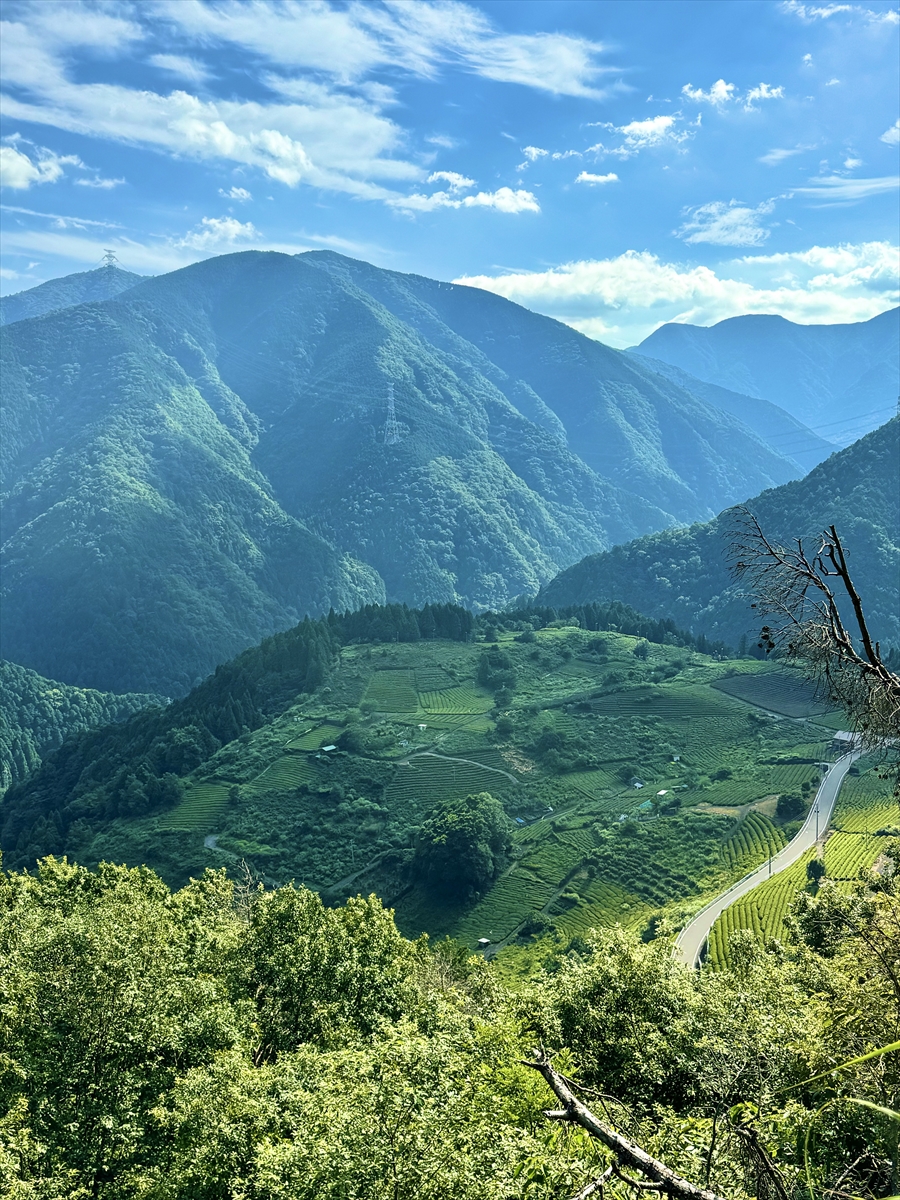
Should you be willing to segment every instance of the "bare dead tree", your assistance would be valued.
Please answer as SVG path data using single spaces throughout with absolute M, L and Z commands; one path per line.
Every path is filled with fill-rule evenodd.
M 767 654 L 779 650 L 789 662 L 799 666 L 829 700 L 842 707 L 852 730 L 859 733 L 869 747 L 895 749 L 900 735 L 900 677 L 891 671 L 883 659 L 879 643 L 871 636 L 859 593 L 850 574 L 846 552 L 834 525 L 823 530 L 808 549 L 800 538 L 789 548 L 772 541 L 749 509 L 740 508 L 733 531 L 729 555 L 735 577 L 745 582 L 761 616 L 774 618 L 762 628 L 760 646 Z M 900 787 L 900 768 L 895 760 L 893 771 L 895 786 Z
M 613 1176 L 640 1194 L 654 1193 L 684 1200 L 726 1200 L 719 1194 L 698 1186 L 680 1176 L 600 1118 L 578 1100 L 564 1077 L 555 1070 L 544 1054 L 535 1050 L 533 1059 L 521 1061 L 540 1073 L 564 1107 L 544 1112 L 549 1119 L 576 1123 L 615 1154 L 616 1160 L 600 1177 L 586 1185 L 572 1200 L 584 1200 L 592 1195 L 602 1200 L 605 1183 Z M 646 1178 L 638 1179 L 627 1173 L 626 1169 L 639 1171 Z

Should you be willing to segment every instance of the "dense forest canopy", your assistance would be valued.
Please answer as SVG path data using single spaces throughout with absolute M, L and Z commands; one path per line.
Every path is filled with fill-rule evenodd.
M 37 1199 L 296 1200 L 473 1200 L 570 1196 L 608 1170 L 612 1155 L 580 1130 L 546 1120 L 554 1096 L 524 1061 L 539 1044 L 590 1106 L 684 1181 L 731 1200 L 768 1196 L 887 1195 L 897 1191 L 897 1058 L 867 1053 L 896 1039 L 900 1013 L 895 844 L 888 869 L 848 895 L 828 885 L 796 902 L 789 941 L 762 949 L 745 937 L 730 971 L 694 974 L 673 962 L 665 943 L 645 944 L 617 929 L 554 948 L 534 978 L 511 989 L 484 960 L 452 942 L 407 941 L 375 896 L 328 908 L 302 887 L 269 891 L 210 872 L 174 894 L 149 870 L 104 866 L 96 873 L 50 858 L 34 874 L 0 874 L 0 1105 L 0 1186 L 7 1195 Z M 604 1194 L 622 1200 L 635 1191 L 615 1176 Z

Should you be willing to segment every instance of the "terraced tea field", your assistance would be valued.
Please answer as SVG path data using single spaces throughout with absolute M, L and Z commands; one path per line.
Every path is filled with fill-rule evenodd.
M 491 699 L 484 693 L 476 692 L 474 686 L 461 685 L 437 691 L 422 692 L 418 698 L 422 708 L 428 712 L 443 714 L 466 714 L 473 715 L 488 711 L 492 705 Z
M 385 669 L 374 672 L 364 694 L 363 701 L 374 706 L 377 711 L 385 713 L 415 713 L 419 707 L 417 693 L 414 686 L 414 672 L 410 670 L 400 670 Z
M 885 840 L 876 833 L 897 818 L 897 805 L 889 798 L 887 782 L 878 779 L 873 770 L 859 777 L 848 777 L 842 786 L 832 824 L 834 829 L 825 842 L 823 854 L 827 878 L 834 880 L 844 891 L 851 888 L 861 869 L 872 865 L 880 855 Z M 765 882 L 727 909 L 715 924 L 710 934 L 708 959 L 715 970 L 729 962 L 730 938 L 736 930 L 749 929 L 760 939 L 784 937 L 784 918 L 798 890 L 807 886 L 806 868 L 815 851 L 810 850 L 804 857 L 770 881 Z
M 262 791 L 267 789 L 292 790 L 304 785 L 309 785 L 320 777 L 316 764 L 303 754 L 288 754 L 279 758 L 256 777 L 248 786 L 253 790 Z
M 802 718 L 828 712 L 831 707 L 824 699 L 816 696 L 815 689 L 808 681 L 779 672 L 765 673 L 742 673 L 718 680 L 712 685 L 720 691 L 770 711 L 794 718 Z
M 752 811 L 723 845 L 722 855 L 725 866 L 732 870 L 739 870 L 746 865 L 748 870 L 768 857 L 777 853 L 787 842 L 783 834 L 766 816 Z
M 191 787 L 187 790 L 181 802 L 159 821 L 159 829 L 177 829 L 208 833 L 213 830 L 215 820 L 227 803 L 229 790 L 228 784 L 199 784 Z
M 343 726 L 324 724 L 307 731 L 286 744 L 288 749 L 297 749 L 305 751 L 314 751 L 325 745 L 331 744 L 343 731 Z
M 721 969 L 730 962 L 730 939 L 737 930 L 751 930 L 758 940 L 784 939 L 784 917 L 798 890 L 803 888 L 807 883 L 806 868 L 814 853 L 811 849 L 792 866 L 743 897 L 725 911 L 713 927 L 709 937 L 708 960 L 713 969 Z
M 484 791 L 494 792 L 514 786 L 503 776 L 480 765 L 428 755 L 411 758 L 406 765 L 400 764 L 386 790 L 385 797 L 388 804 L 401 804 L 406 808 L 413 802 L 419 811 L 426 811 L 441 801 Z

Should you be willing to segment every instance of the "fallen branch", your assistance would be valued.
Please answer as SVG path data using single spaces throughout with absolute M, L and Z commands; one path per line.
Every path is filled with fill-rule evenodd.
M 632 1141 L 602 1121 L 577 1099 L 562 1076 L 555 1070 L 547 1059 L 536 1052 L 533 1060 L 523 1060 L 523 1064 L 539 1071 L 564 1108 L 546 1111 L 545 1115 L 551 1119 L 576 1123 L 616 1154 L 618 1163 L 640 1171 L 652 1182 L 645 1184 L 622 1176 L 616 1166 L 615 1173 L 638 1190 L 658 1191 L 662 1194 L 687 1200 L 726 1200 L 716 1193 L 697 1186 L 679 1176 Z

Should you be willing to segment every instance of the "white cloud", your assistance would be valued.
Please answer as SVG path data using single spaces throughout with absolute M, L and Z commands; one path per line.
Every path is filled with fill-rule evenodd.
M 237 241 L 252 240 L 259 238 L 259 232 L 251 222 L 242 223 L 235 218 L 230 217 L 218 218 L 203 217 L 198 228 L 188 233 L 173 245 L 200 251 L 212 251 L 234 245 Z
M 763 82 L 757 86 L 752 88 L 746 93 L 744 100 L 744 111 L 754 111 L 756 106 L 756 102 L 763 100 L 780 99 L 784 97 L 784 88 L 781 86 L 774 87 Z
M 154 66 L 196 85 L 204 84 L 210 77 L 210 73 L 207 67 L 200 61 L 189 56 L 166 54 L 155 54 L 150 57 L 149 62 Z
M 523 148 L 523 152 L 529 161 L 533 162 L 539 158 L 548 155 L 548 150 L 530 145 Z
M 79 178 L 74 181 L 77 186 L 80 186 L 104 190 L 110 190 L 127 182 L 124 177 L 114 178 L 95 177 L 93 178 Z
M 811 53 L 805 53 L 802 57 L 803 64 L 808 66 L 813 64 L 813 57 Z
M 894 190 L 900 187 L 900 176 L 863 179 L 856 179 L 833 175 L 811 180 L 808 186 L 793 188 L 795 194 L 813 197 L 828 203 L 845 203 L 861 200 L 871 196 Z
M 862 161 L 860 158 L 852 157 L 848 157 L 843 164 L 844 169 L 849 170 L 854 170 L 862 165 Z
M 667 145 L 679 145 L 693 136 L 693 132 L 679 127 L 680 114 L 671 115 L 667 114 L 641 120 L 636 120 L 622 126 L 613 126 L 606 123 L 595 123 L 622 135 L 623 141 L 619 146 L 606 147 L 602 142 L 590 147 L 582 153 L 608 154 L 625 159 L 632 157 L 642 151 Z
M 227 199 L 230 199 L 242 203 L 252 200 L 252 195 L 250 191 L 242 187 L 233 186 L 227 191 L 221 188 L 219 190 L 219 195 Z
M 579 182 L 591 184 L 604 184 L 612 182 L 616 182 L 620 179 L 616 173 L 611 173 L 604 175 L 593 174 L 583 170 L 576 178 L 575 183 Z
M 769 230 L 761 225 L 761 218 L 774 211 L 774 201 L 768 200 L 753 209 L 732 199 L 729 203 L 713 202 L 687 210 L 688 220 L 675 234 L 689 244 L 706 243 L 728 246 L 756 246 L 762 244 L 769 236 Z
M 841 84 L 841 79 L 834 77 L 826 81 L 825 86 L 828 87 L 837 86 Z
M 531 192 L 524 190 L 513 190 L 508 187 L 502 187 L 494 192 L 480 192 L 476 194 L 458 198 L 446 191 L 440 191 L 430 195 L 416 194 L 389 200 L 392 206 L 401 210 L 426 212 L 441 208 L 451 208 L 455 209 L 485 207 L 509 214 L 516 214 L 524 212 L 540 212 L 540 206 L 536 198 Z
M 78 167 L 83 165 L 77 156 L 58 156 L 42 148 L 36 148 L 37 154 L 33 159 L 18 149 L 14 144 L 0 145 L 0 186 L 20 190 L 28 190 L 32 185 L 55 182 L 64 175 L 64 166 L 71 165 Z
M 893 125 L 881 135 L 880 140 L 885 143 L 891 145 L 900 145 L 900 118 Z
M 467 189 L 476 185 L 474 180 L 456 172 L 444 171 L 435 171 L 427 178 L 427 183 L 443 181 L 447 183 L 453 192 Z
M 746 256 L 712 268 L 664 262 L 651 253 L 631 251 L 610 259 L 572 262 L 548 271 L 462 277 L 454 282 L 481 287 L 566 322 L 590 336 L 617 346 L 634 345 L 666 321 L 707 325 L 744 313 L 775 313 L 802 323 L 831 323 L 866 320 L 898 303 L 898 249 L 885 241 L 832 247 L 814 247 L 802 253 Z
M 737 86 L 726 82 L 720 78 L 705 93 L 701 88 L 694 89 L 690 83 L 682 86 L 682 94 L 691 101 L 711 103 L 715 106 L 722 106 L 732 99 Z

